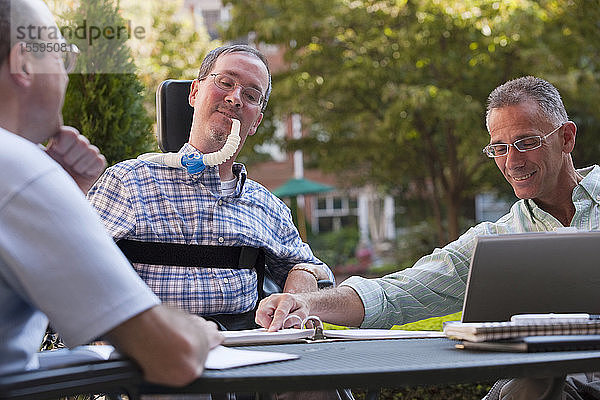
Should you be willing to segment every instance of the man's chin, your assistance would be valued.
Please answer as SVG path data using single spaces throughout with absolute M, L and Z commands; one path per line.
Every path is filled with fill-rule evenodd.
M 522 188 L 517 188 L 513 186 L 513 190 L 516 197 L 520 199 L 533 199 L 537 196 L 536 195 L 532 190 L 525 190 Z
M 228 135 L 229 132 L 227 132 L 212 130 L 210 136 L 211 138 L 213 142 L 214 142 L 222 147 L 225 143 L 227 139 Z

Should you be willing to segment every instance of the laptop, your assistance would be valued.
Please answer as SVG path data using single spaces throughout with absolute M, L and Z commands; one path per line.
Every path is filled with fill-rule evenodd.
M 527 313 L 579 313 L 600 314 L 600 231 L 594 232 L 557 233 L 553 232 L 486 236 L 479 237 L 471 261 L 463 307 L 462 322 L 509 321 L 512 315 Z

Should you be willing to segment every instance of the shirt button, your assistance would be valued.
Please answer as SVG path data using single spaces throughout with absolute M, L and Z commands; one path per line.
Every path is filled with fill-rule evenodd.
M 228 282 L 229 284 L 229 279 L 227 278 L 225 278 L 224 277 L 223 282 L 227 284 Z
M 220 198 L 217 203 L 220 207 L 223 203 L 223 202 Z
M 219 237 L 218 240 L 219 243 L 223 243 L 224 242 L 224 238 L 223 237 Z

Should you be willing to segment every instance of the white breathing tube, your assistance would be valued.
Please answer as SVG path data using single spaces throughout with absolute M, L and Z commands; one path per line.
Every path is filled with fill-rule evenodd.
M 219 165 L 231 158 L 239 146 L 241 139 L 239 134 L 240 130 L 240 121 L 236 119 L 232 119 L 232 125 L 230 133 L 223 147 L 219 150 L 210 154 L 194 153 L 181 155 L 180 153 L 146 153 L 137 157 L 139 160 L 153 162 L 175 168 L 180 168 L 187 169 L 190 174 L 202 172 L 208 166 L 214 166 Z

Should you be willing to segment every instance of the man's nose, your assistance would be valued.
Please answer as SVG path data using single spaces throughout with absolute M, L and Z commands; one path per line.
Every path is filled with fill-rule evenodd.
M 232 90 L 228 92 L 225 98 L 226 102 L 233 105 L 238 108 L 242 106 L 242 88 L 238 85 L 236 85 Z
M 524 164 L 525 158 L 525 152 L 523 152 L 519 151 L 513 144 L 513 146 L 509 146 L 508 151 L 506 157 L 506 166 L 510 168 L 522 166 Z

